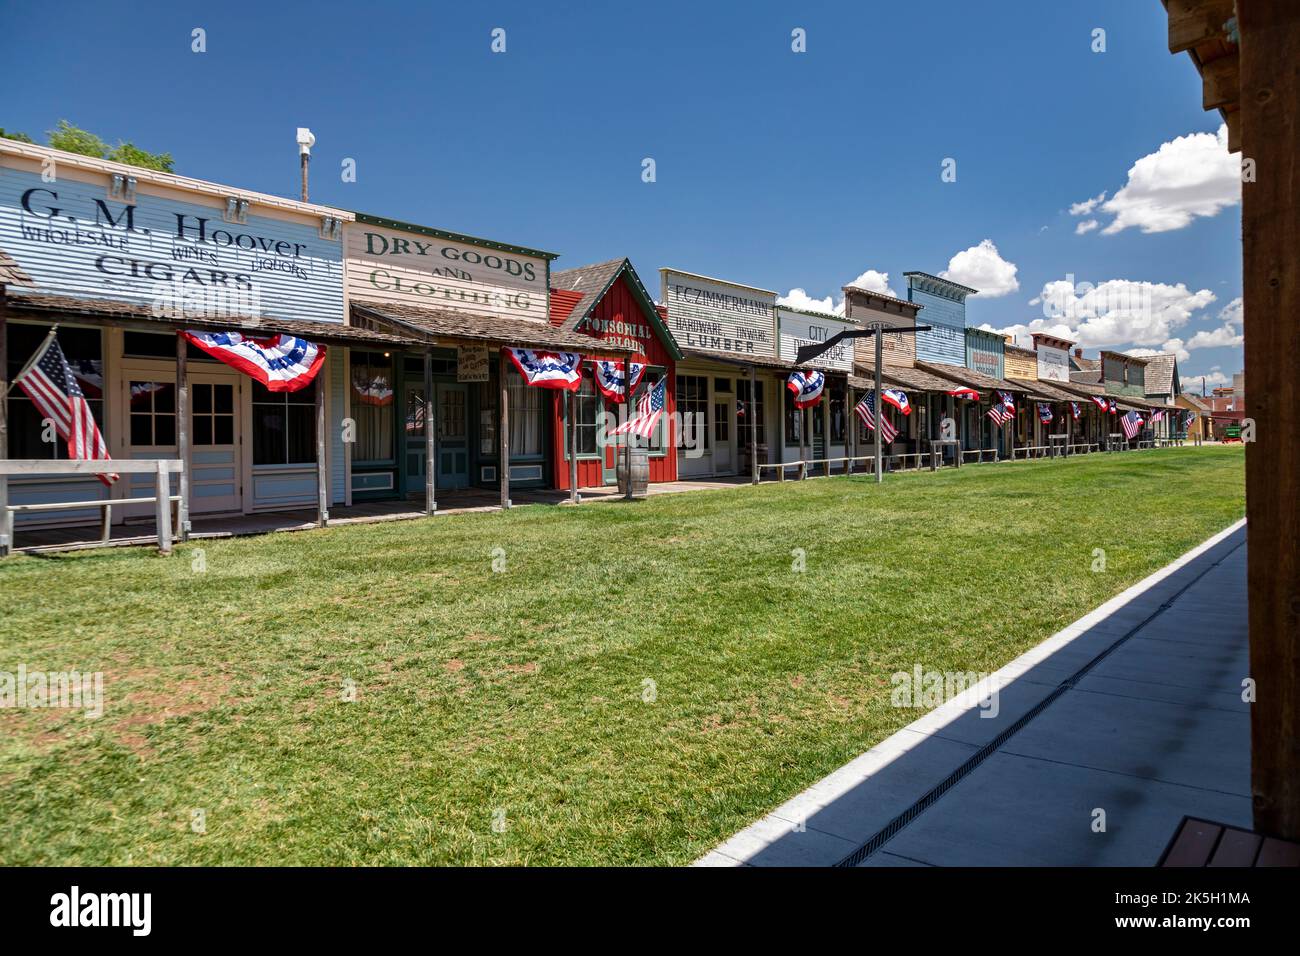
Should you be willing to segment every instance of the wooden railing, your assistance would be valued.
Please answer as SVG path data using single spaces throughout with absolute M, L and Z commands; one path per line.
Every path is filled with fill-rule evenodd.
M 184 475 L 184 462 L 180 459 L 85 461 L 0 459 L 0 558 L 14 550 L 14 514 L 94 509 L 101 509 L 101 546 L 110 543 L 113 507 L 152 503 L 155 507 L 156 533 L 159 553 L 170 554 L 175 541 L 174 532 L 183 533 L 188 521 L 188 503 L 182 494 L 172 495 L 170 489 L 170 474 Z M 155 474 L 155 495 L 91 500 L 13 504 L 9 502 L 9 478 L 17 477 L 64 476 L 83 477 L 114 474 Z M 173 524 L 172 505 L 176 506 L 176 519 Z

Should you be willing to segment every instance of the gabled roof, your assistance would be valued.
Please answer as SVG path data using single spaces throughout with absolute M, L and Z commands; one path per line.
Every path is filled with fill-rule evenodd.
M 1076 369 L 1082 371 L 1092 371 L 1100 368 L 1100 359 L 1092 358 L 1088 358 L 1071 354 L 1070 360 Z
M 648 321 L 655 329 L 668 352 L 678 361 L 682 358 L 681 350 L 672 334 L 628 258 L 624 257 L 586 266 L 551 273 L 552 295 L 562 295 L 567 299 L 578 296 L 576 301 L 556 324 L 567 332 L 574 332 L 582 321 L 588 317 L 597 304 L 620 276 L 625 276 L 632 291 Z M 551 318 L 555 322 L 558 309 L 553 306 Z
M 1096 384 L 1100 382 L 1102 373 L 1099 367 L 1090 370 L 1070 371 L 1070 379 L 1072 383 Z
M 0 248 L 0 285 L 33 287 L 34 283 L 21 267 L 4 250 Z
M 1163 353 L 1149 358 L 1144 381 L 1145 392 L 1149 395 L 1164 394 L 1174 394 L 1174 379 L 1176 372 L 1176 355 Z

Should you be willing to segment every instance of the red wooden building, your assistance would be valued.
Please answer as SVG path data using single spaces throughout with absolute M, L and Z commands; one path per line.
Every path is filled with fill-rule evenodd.
M 602 357 L 600 342 L 618 350 L 635 349 L 648 365 L 636 394 L 666 378 L 666 408 L 656 434 L 650 440 L 632 439 L 649 449 L 649 481 L 654 482 L 677 480 L 676 436 L 671 432 L 676 404 L 675 367 L 682 354 L 629 260 L 623 258 L 551 274 L 550 321 L 559 328 L 594 339 L 588 357 Z M 621 413 L 619 404 L 606 400 L 596 386 L 589 361 L 584 366 L 582 387 L 574 399 L 578 449 L 578 487 L 593 487 L 614 483 L 619 438 L 610 436 L 604 449 L 598 448 L 597 436 L 601 412 Z M 558 489 L 569 489 L 568 445 L 563 396 L 557 394 L 552 402 L 553 428 L 553 484 Z

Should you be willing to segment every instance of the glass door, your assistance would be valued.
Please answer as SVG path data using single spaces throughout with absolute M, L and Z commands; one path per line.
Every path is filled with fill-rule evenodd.
M 436 483 L 439 488 L 459 489 L 468 487 L 467 392 L 466 386 L 462 384 L 441 383 L 435 385 L 435 393 L 437 413 L 437 462 Z

